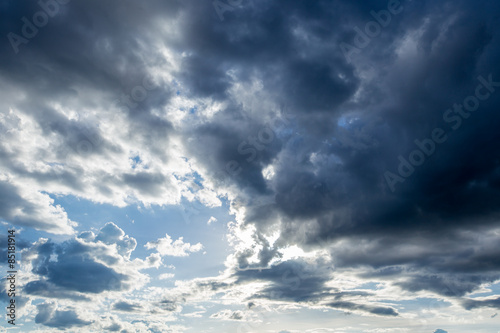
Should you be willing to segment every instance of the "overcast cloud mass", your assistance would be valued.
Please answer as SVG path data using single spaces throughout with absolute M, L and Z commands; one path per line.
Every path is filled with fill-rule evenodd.
M 126 0 L 3 0 L 0 5 L 0 204 L 2 276 L 7 277 L 7 230 L 16 229 L 16 326 L 4 315 L 0 331 L 10 328 L 25 332 L 237 332 L 310 333 L 331 332 L 500 333 L 500 139 L 500 2 L 492 0 L 375 0 L 359 1 L 337 0 L 153 0 L 145 2 Z M 7 282 L 0 289 L 4 310 L 10 301 Z

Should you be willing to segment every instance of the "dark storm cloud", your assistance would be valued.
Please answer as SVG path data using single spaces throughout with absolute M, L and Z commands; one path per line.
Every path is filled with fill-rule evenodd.
M 253 297 L 279 300 L 283 300 L 299 302 L 316 301 L 325 296 L 331 295 L 331 288 L 327 288 L 325 284 L 330 278 L 326 271 L 321 271 L 325 268 L 311 269 L 305 262 L 299 261 L 288 261 L 275 265 L 268 269 L 249 269 L 236 272 L 237 283 L 251 282 L 257 280 L 271 282 L 271 285 L 257 293 Z
M 418 248 L 429 247 L 438 253 L 439 244 L 425 241 L 446 234 L 454 251 L 460 251 L 463 244 L 458 231 L 468 230 L 485 232 L 498 221 L 500 199 L 498 153 L 498 119 L 500 69 L 497 61 L 500 26 L 495 18 L 500 11 L 499 4 L 485 0 L 479 8 L 468 1 L 448 2 L 402 2 L 403 12 L 392 18 L 391 24 L 360 53 L 352 64 L 347 63 L 338 45 L 343 41 L 353 42 L 355 26 L 363 27 L 372 18 L 369 13 L 387 8 L 387 0 L 360 4 L 345 4 L 340 1 L 323 1 L 307 7 L 294 1 L 276 2 L 246 4 L 226 14 L 224 22 L 210 22 L 207 18 L 186 22 L 185 43 L 194 53 L 206 55 L 206 59 L 195 58 L 200 64 L 209 60 L 218 70 L 222 65 L 232 69 L 241 82 L 248 82 L 251 77 L 259 79 L 277 104 L 285 100 L 293 106 L 295 136 L 281 138 L 230 181 L 238 185 L 240 198 L 249 202 L 252 195 L 275 195 L 275 205 L 249 206 L 247 223 L 252 223 L 265 233 L 269 220 L 263 217 L 282 216 L 282 233 L 277 245 L 298 244 L 308 247 L 322 246 L 340 238 L 381 239 L 382 245 L 359 257 L 367 267 L 390 268 L 395 265 L 410 265 L 416 270 L 402 286 L 412 291 L 425 290 L 451 295 L 441 283 L 453 274 L 458 274 L 457 279 L 446 282 L 459 295 L 476 289 L 480 284 L 497 280 L 500 272 L 492 255 L 481 251 L 468 254 L 459 261 L 459 254 L 447 253 L 444 264 L 413 254 L 383 256 L 383 248 L 396 249 L 414 235 L 409 240 Z M 226 161 L 235 160 L 242 163 L 246 157 L 234 148 L 250 133 L 254 123 L 252 114 L 235 109 L 229 109 L 215 116 L 209 125 L 204 124 L 198 128 L 201 137 L 209 139 L 211 144 L 192 142 L 192 149 L 214 173 Z M 418 147 L 413 141 L 430 138 L 435 127 L 443 128 L 447 141 L 436 145 L 435 152 L 392 192 L 384 177 L 385 171 L 398 172 L 400 154 L 405 160 Z M 490 93 L 475 112 L 462 116 L 460 129 L 453 129 L 459 120 L 444 117 L 447 111 L 475 94 L 479 84 L 483 93 Z M 262 176 L 262 168 L 279 156 L 274 178 L 267 181 Z M 206 82 L 230 82 L 224 72 L 213 70 Z M 218 87 L 217 98 L 227 95 L 227 86 L 219 83 L 210 87 Z M 345 266 L 356 265 L 352 258 L 338 256 Z M 297 232 L 304 225 L 310 225 L 305 233 Z M 251 19 L 256 29 L 247 28 Z M 478 241 L 470 240 L 472 247 L 479 245 Z M 268 45 L 271 39 L 280 47 Z M 247 254 L 242 253 L 242 264 Z
M 378 237 L 368 241 L 362 237 L 353 237 L 351 242 L 347 243 L 341 248 L 334 248 L 335 261 L 338 268 L 359 267 L 365 267 L 365 272 L 360 276 L 367 279 L 376 278 L 392 279 L 405 277 L 404 281 L 397 282 L 396 285 L 413 292 L 427 290 L 449 297 L 460 297 L 475 290 L 480 285 L 484 283 L 492 283 L 500 278 L 498 261 L 494 258 L 498 257 L 497 240 L 495 235 L 488 232 L 480 231 L 476 233 L 467 232 L 463 233 L 450 233 L 447 238 L 440 238 L 438 234 L 434 237 L 415 235 L 398 236 L 396 240 L 391 237 Z
M 398 314 L 393 308 L 375 305 L 365 301 L 357 302 L 348 300 L 353 298 L 357 299 L 369 297 L 372 293 L 365 291 L 339 291 L 338 289 L 327 286 L 326 283 L 332 280 L 332 268 L 328 269 L 327 263 L 320 263 L 316 266 L 301 260 L 290 260 L 272 266 L 267 269 L 249 269 L 237 271 L 234 275 L 237 279 L 235 283 L 237 285 L 257 281 L 268 282 L 269 286 L 263 288 L 249 297 L 249 300 L 264 299 L 275 301 L 298 302 L 296 303 L 321 305 L 344 310 L 356 310 L 382 316 L 397 316 Z
M 280 146 L 279 140 L 273 140 L 263 148 L 261 144 L 257 143 L 258 148 L 252 148 L 252 140 L 258 140 L 258 134 L 264 128 L 268 128 L 269 124 L 263 123 L 257 119 L 249 118 L 240 107 L 233 105 L 216 115 L 215 124 L 204 124 L 194 129 L 189 135 L 199 139 L 195 141 L 204 144 L 190 148 L 194 153 L 218 174 L 222 173 L 222 180 L 228 183 L 235 181 L 243 189 L 261 194 L 269 193 L 261 172 L 262 164 L 268 164 L 279 150 Z M 228 163 L 232 161 L 236 162 L 242 170 L 237 174 L 231 172 L 232 168 L 228 168 Z
M 467 293 L 474 291 L 477 287 L 483 283 L 490 283 L 496 281 L 499 277 L 498 273 L 493 275 L 463 275 L 458 277 L 428 273 L 428 275 L 420 275 L 412 277 L 407 282 L 395 283 L 408 291 L 415 292 L 425 290 L 429 290 L 441 295 L 452 297 L 464 296 Z
M 396 316 L 399 314 L 392 308 L 386 307 L 382 307 L 370 306 L 358 304 L 352 302 L 341 301 L 337 302 L 334 302 L 326 304 L 333 308 L 346 310 L 350 311 L 357 310 L 366 311 L 376 315 L 387 316 Z
M 499 278 L 498 251 L 481 245 L 486 237 L 489 245 L 495 243 L 494 228 L 498 225 L 500 194 L 499 108 L 500 104 L 500 47 L 499 2 L 491 0 L 473 1 L 401 1 L 402 11 L 348 63 L 339 45 L 356 42 L 356 29 L 374 19 L 369 11 L 386 10 L 389 1 L 376 0 L 360 2 L 329 0 L 310 2 L 295 0 L 254 0 L 224 14 L 224 21 L 219 21 L 210 2 L 155 1 L 142 4 L 131 2 L 121 7 L 110 1 L 70 2 L 15 55 L 7 39 L 0 55 L 2 86 L 9 82 L 10 89 L 0 93 L 7 101 L 3 108 L 6 113 L 13 104 L 36 121 L 45 135 L 53 134 L 60 139 L 55 151 L 78 151 L 78 143 L 95 137 L 90 155 L 106 156 L 122 149 L 103 139 L 101 130 L 89 121 L 84 124 L 61 116 L 54 106 L 54 100 L 70 108 L 116 107 L 116 101 L 142 83 L 150 68 L 167 64 L 165 58 L 156 50 L 159 27 L 172 32 L 160 36 L 162 44 L 183 58 L 174 74 L 186 98 L 208 98 L 223 104 L 211 118 L 198 118 L 178 132 L 187 150 L 212 176 L 226 170 L 228 161 L 236 161 L 243 169 L 236 175 L 226 175 L 224 180 L 247 210 L 245 223 L 257 226 L 255 240 L 264 248 L 258 255 L 261 266 L 269 265 L 280 253 L 275 248 L 295 244 L 307 249 L 333 246 L 337 240 L 347 241 L 346 248 L 331 252 L 337 267 L 365 269 L 363 276 L 392 279 L 399 274 L 404 275 L 398 286 L 413 292 L 429 290 L 442 295 L 459 297 Z M 98 262 L 83 259 L 90 249 L 74 241 L 61 246 L 50 243 L 40 246 L 34 271 L 62 289 L 96 293 L 108 290 L 121 290 L 126 277 Z M 329 275 L 303 263 L 283 263 L 257 272 L 248 262 L 252 251 L 242 251 L 238 261 L 240 268 L 251 268 L 236 272 L 239 283 L 255 280 L 268 280 L 272 286 L 257 296 L 300 302 L 318 301 L 339 291 L 324 288 Z M 169 140 L 176 127 L 156 114 L 171 101 L 175 91 L 169 82 L 157 82 L 158 88 L 148 92 L 148 99 L 133 108 L 119 101 L 120 111 L 129 123 L 128 138 L 151 146 L 151 151 L 167 161 L 168 157 L 160 143 Z M 435 145 L 435 151 L 424 163 L 391 187 L 384 176 L 389 171 L 403 178 L 399 169 L 418 147 L 416 142 L 430 139 L 435 128 L 442 128 L 447 141 Z M 254 144 L 255 155 L 238 147 L 256 136 L 284 103 L 289 104 L 294 120 L 275 132 L 275 138 L 263 149 Z M 167 176 L 153 173 L 126 173 L 112 178 L 112 184 L 126 184 L 146 195 L 161 196 Z M 20 33 L 22 16 L 30 16 L 39 9 L 37 3 L 7 1 L 0 17 L 1 34 Z M 390 316 L 397 314 L 392 308 L 338 300 L 329 303 L 332 307 Z M 12 207 L 32 207 L 7 183 L 0 191 L 14 194 L 0 203 L 1 216 L 13 220 Z M 277 108 L 255 110 L 239 93 L 256 83 L 263 86 L 254 99 Z M 488 95 L 471 114 L 453 106 L 476 94 L 479 84 Z M 287 271 L 314 269 L 318 271 L 301 277 L 301 282 L 293 292 L 282 278 Z M 80 191 L 79 168 L 61 177 L 67 186 Z M 281 236 L 272 247 L 263 235 L 279 225 Z M 3 163 L 14 174 L 27 175 L 27 171 L 13 163 Z M 274 162 L 274 176 L 266 180 L 261 171 Z M 29 175 L 49 183 L 53 173 Z M 254 203 L 271 196 L 275 202 L 260 205 Z M 20 89 L 29 99 L 8 94 Z M 1 155 L 13 159 L 7 148 L 0 150 Z M 167 28 L 167 19 L 182 18 Z M 16 222 L 28 226 L 36 225 L 31 220 Z M 59 255 L 57 261 L 49 261 L 51 253 Z M 202 287 L 215 289 L 225 287 L 217 284 Z M 105 183 L 99 189 L 107 196 Z M 125 242 L 124 251 L 133 245 Z
M 307 4 L 296 1 L 252 1 L 224 14 L 224 21 L 214 21 L 208 15 L 184 22 L 181 30 L 184 38 L 177 45 L 191 51 L 183 66 L 182 82 L 191 88 L 191 94 L 227 101 L 229 105 L 207 122 L 195 126 L 188 135 L 201 139 L 189 141 L 188 147 L 212 174 L 219 174 L 231 160 L 243 167 L 239 173 L 225 176 L 225 184 L 234 184 L 239 198 L 246 207 L 246 222 L 257 226 L 260 266 L 264 268 L 277 253 L 276 247 L 297 244 L 309 249 L 327 246 L 340 239 L 376 242 L 365 251 L 356 251 L 354 246 L 332 253 L 337 264 L 344 267 L 366 267 L 368 276 L 392 278 L 405 273 L 407 279 L 397 285 L 411 291 L 429 290 L 447 296 L 460 296 L 500 277 L 494 249 L 481 247 L 481 233 L 488 234 L 498 221 L 500 196 L 497 134 L 500 70 L 498 63 L 500 28 L 496 15 L 500 12 L 500 7 L 495 1 L 483 1 L 480 7 L 467 1 L 449 2 L 400 2 L 403 9 L 349 64 L 339 47 L 341 42 L 355 43 L 355 27 L 363 28 L 373 17 L 369 12 L 387 9 L 388 1 L 353 2 L 323 1 Z M 295 116 L 294 121 L 286 126 L 293 134 L 280 136 L 248 162 L 251 153 L 238 151 L 238 145 L 256 134 L 264 124 L 261 119 L 276 111 L 251 109 L 238 105 L 238 97 L 228 93 L 233 83 L 248 83 L 259 79 L 275 106 L 286 102 Z M 413 141 L 431 139 L 434 128 L 442 128 L 447 140 L 435 146 L 435 152 L 392 192 L 384 176 L 386 170 L 398 174 L 399 155 L 408 160 L 411 152 L 419 147 Z M 479 84 L 482 93 L 490 93 L 476 111 L 461 117 L 460 129 L 453 129 L 459 120 L 444 117 L 447 111 L 476 93 Z M 277 218 L 281 218 L 281 236 L 271 249 L 259 235 L 266 232 Z M 302 300 L 323 289 L 322 281 L 311 279 L 306 292 L 298 291 L 288 299 Z M 239 268 L 248 268 L 252 251 L 239 253 Z M 273 162 L 275 174 L 269 181 L 263 178 L 262 169 Z M 258 205 L 256 196 L 273 196 L 276 202 Z M 251 269 L 239 274 L 240 279 L 259 279 Z M 478 232 L 478 236 L 464 239 L 460 231 Z M 399 252 L 407 242 L 414 246 L 414 251 Z M 204 74 L 195 80 L 190 70 L 197 68 Z M 207 8 L 200 6 L 189 10 L 194 16 Z M 286 295 L 277 282 L 273 287 Z
M 481 300 L 468 300 L 464 301 L 463 305 L 466 309 L 470 310 L 471 309 L 483 307 L 487 307 L 500 309 L 500 298 L 495 298 L 497 299 Z

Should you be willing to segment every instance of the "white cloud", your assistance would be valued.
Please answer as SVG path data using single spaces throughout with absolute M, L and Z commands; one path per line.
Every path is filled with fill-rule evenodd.
M 54 199 L 47 194 L 33 188 L 28 184 L 24 184 L 16 179 L 4 176 L 0 172 L 0 191 L 9 193 L 0 204 L 0 219 L 4 219 L 16 225 L 30 227 L 56 234 L 73 234 L 77 223 L 70 219 L 63 207 L 54 204 Z
M 218 221 L 217 218 L 216 218 L 213 216 L 211 216 L 209 220 L 207 222 L 208 226 L 209 225 L 213 223 Z
M 199 243 L 192 245 L 189 243 L 184 243 L 183 236 L 173 242 L 172 239 L 168 234 L 163 238 L 161 238 L 153 242 L 149 242 L 144 246 L 148 249 L 156 249 L 162 256 L 166 256 L 185 257 L 192 253 L 197 252 L 203 249 L 203 244 Z
M 221 311 L 211 315 L 210 318 L 216 319 L 227 320 L 242 320 L 244 319 L 244 315 L 242 311 L 223 310 Z

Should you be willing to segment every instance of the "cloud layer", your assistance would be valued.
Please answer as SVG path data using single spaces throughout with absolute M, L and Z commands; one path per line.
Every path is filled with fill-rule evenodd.
M 44 301 L 32 309 L 36 323 L 56 329 L 101 325 L 94 316 L 83 317 L 81 309 L 71 308 L 95 296 L 114 295 L 113 302 L 99 304 L 120 313 L 152 313 L 154 306 L 141 304 L 134 291 L 140 288 L 158 288 L 154 302 L 171 319 L 184 309 L 211 300 L 220 307 L 203 312 L 206 319 L 232 323 L 253 321 L 252 310 L 235 306 L 252 303 L 258 310 L 278 304 L 284 312 L 296 307 L 402 320 L 419 316 L 400 302 L 431 298 L 445 303 L 457 313 L 500 308 L 493 286 L 500 278 L 498 241 L 499 235 L 500 165 L 497 128 L 500 120 L 499 5 L 496 1 L 362 1 L 324 0 L 312 2 L 289 0 L 228 2 L 152 1 L 145 4 L 128 1 L 122 6 L 104 0 L 25 2 L 7 1 L 1 5 L 0 27 L 4 45 L 0 54 L 0 140 L 0 218 L 3 223 L 43 234 L 26 247 L 25 259 L 29 280 L 24 286 L 25 294 Z M 93 229 L 82 224 L 56 198 L 72 197 L 100 205 L 146 209 L 196 201 L 207 207 L 219 207 L 226 201 L 235 220 L 227 224 L 227 238 L 231 251 L 219 276 L 174 282 L 165 289 L 150 283 L 149 269 L 161 267 L 164 257 L 186 257 L 203 249 L 206 242 L 162 232 L 140 244 L 140 250 L 153 250 L 146 257 L 133 257 L 139 242 L 113 221 Z M 156 317 L 132 324 L 109 317 L 104 322 L 108 330 L 180 331 L 184 328 L 161 324 Z M 203 223 L 215 228 L 223 222 L 208 214 Z M 49 234 L 67 237 L 60 241 L 44 238 Z M 169 284 L 171 272 L 157 279 Z

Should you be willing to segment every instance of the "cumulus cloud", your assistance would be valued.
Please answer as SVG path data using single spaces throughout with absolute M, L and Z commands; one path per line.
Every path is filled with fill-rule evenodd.
M 165 52 L 174 56 L 172 51 L 164 49 L 153 35 L 148 37 L 142 34 L 155 29 L 168 19 L 173 21 L 179 13 L 180 5 L 174 2 L 167 4 L 154 4 L 140 20 L 132 11 L 115 12 L 116 8 L 95 2 L 84 5 L 76 4 L 61 7 L 60 12 L 36 37 L 36 42 L 21 46 L 18 54 L 14 53 L 10 44 L 0 56 L 8 68 L 25 68 L 21 71 L 9 70 L 2 78 L 2 99 L 6 99 L 0 116 L 1 192 L 12 193 L 0 208 L 0 217 L 12 223 L 54 233 L 72 233 L 76 224 L 68 218 L 64 208 L 54 205 L 48 194 L 73 195 L 97 202 L 125 206 L 134 202 L 146 205 L 179 203 L 183 194 L 217 205 L 219 200 L 207 188 L 193 195 L 176 176 L 190 176 L 193 171 L 179 149 L 170 117 L 157 113 L 176 99 L 173 91 L 174 79 L 171 73 L 177 66 L 175 57 L 167 61 L 158 58 L 158 54 Z M 39 5 L 34 4 L 6 4 L 6 9 L 16 13 L 2 25 L 2 30 L 19 34 L 23 24 L 17 16 L 39 11 Z M 96 5 L 109 14 L 105 17 L 94 17 L 95 22 L 83 22 L 80 13 Z M 128 55 L 130 43 L 141 48 L 148 57 Z M 87 24 L 105 33 L 99 37 L 83 33 Z M 33 57 L 38 58 L 44 69 L 39 72 L 30 70 Z M 154 23 L 149 14 L 153 7 L 164 14 L 157 16 L 162 19 Z M 57 59 L 71 54 L 73 60 L 66 64 Z M 141 32 L 122 23 L 133 20 Z M 90 52 L 89 58 L 80 56 L 81 46 Z M 60 43 L 55 47 L 50 36 L 56 36 Z M 123 53 L 118 62 L 114 52 Z M 155 45 L 152 54 L 148 50 L 151 45 Z
M 82 320 L 74 310 L 62 310 L 56 309 L 55 304 L 51 303 L 44 303 L 37 305 L 38 312 L 34 321 L 45 326 L 51 327 L 59 329 L 65 329 L 75 327 L 84 327 L 89 325 L 93 322 Z
M 131 312 L 140 311 L 142 308 L 143 307 L 139 304 L 130 303 L 125 301 L 121 301 L 114 304 L 113 305 L 113 309 L 116 310 L 120 311 Z
M 207 222 L 208 226 L 209 225 L 213 223 L 218 221 L 217 218 L 216 218 L 212 216 L 211 216 L 209 220 Z
M 29 282 L 25 285 L 24 290 L 27 294 L 54 298 L 71 299 L 76 301 L 89 300 L 85 294 L 97 294 L 107 291 L 124 291 L 138 288 L 148 281 L 148 277 L 137 270 L 157 266 L 156 261 L 149 258 L 143 261 L 136 259 L 130 262 L 130 254 L 134 250 L 136 243 L 135 239 L 126 235 L 116 224 L 109 222 L 99 232 L 96 237 L 91 231 L 83 233 L 78 237 L 60 243 L 56 243 L 46 239 L 41 239 L 25 251 L 24 258 L 29 262 L 29 266 L 37 279 Z M 158 258 L 160 264 L 162 259 Z
M 0 192 L 9 194 L 0 204 L 0 218 L 16 225 L 33 228 L 50 232 L 56 234 L 73 234 L 77 223 L 68 218 L 66 211 L 59 205 L 54 205 L 54 200 L 48 194 L 37 191 L 24 186 L 16 186 L 13 182 L 8 179 L 3 179 L 0 174 Z
M 118 253 L 123 256 L 129 259 L 131 253 L 135 248 L 137 244 L 135 239 L 125 235 L 125 232 L 112 222 L 108 222 L 100 231 L 93 241 L 101 241 L 105 244 L 110 245 L 115 244 L 117 248 Z
M 197 243 L 193 245 L 189 243 L 184 243 L 183 236 L 172 242 L 172 238 L 168 234 L 163 238 L 159 238 L 157 241 L 149 242 L 144 246 L 148 249 L 157 249 L 158 253 L 164 256 L 185 257 L 192 253 L 198 252 L 203 249 L 203 245 L 201 243 Z
M 244 316 L 242 311 L 240 311 L 223 310 L 218 312 L 211 315 L 210 318 L 226 320 L 241 320 L 245 317 Z

